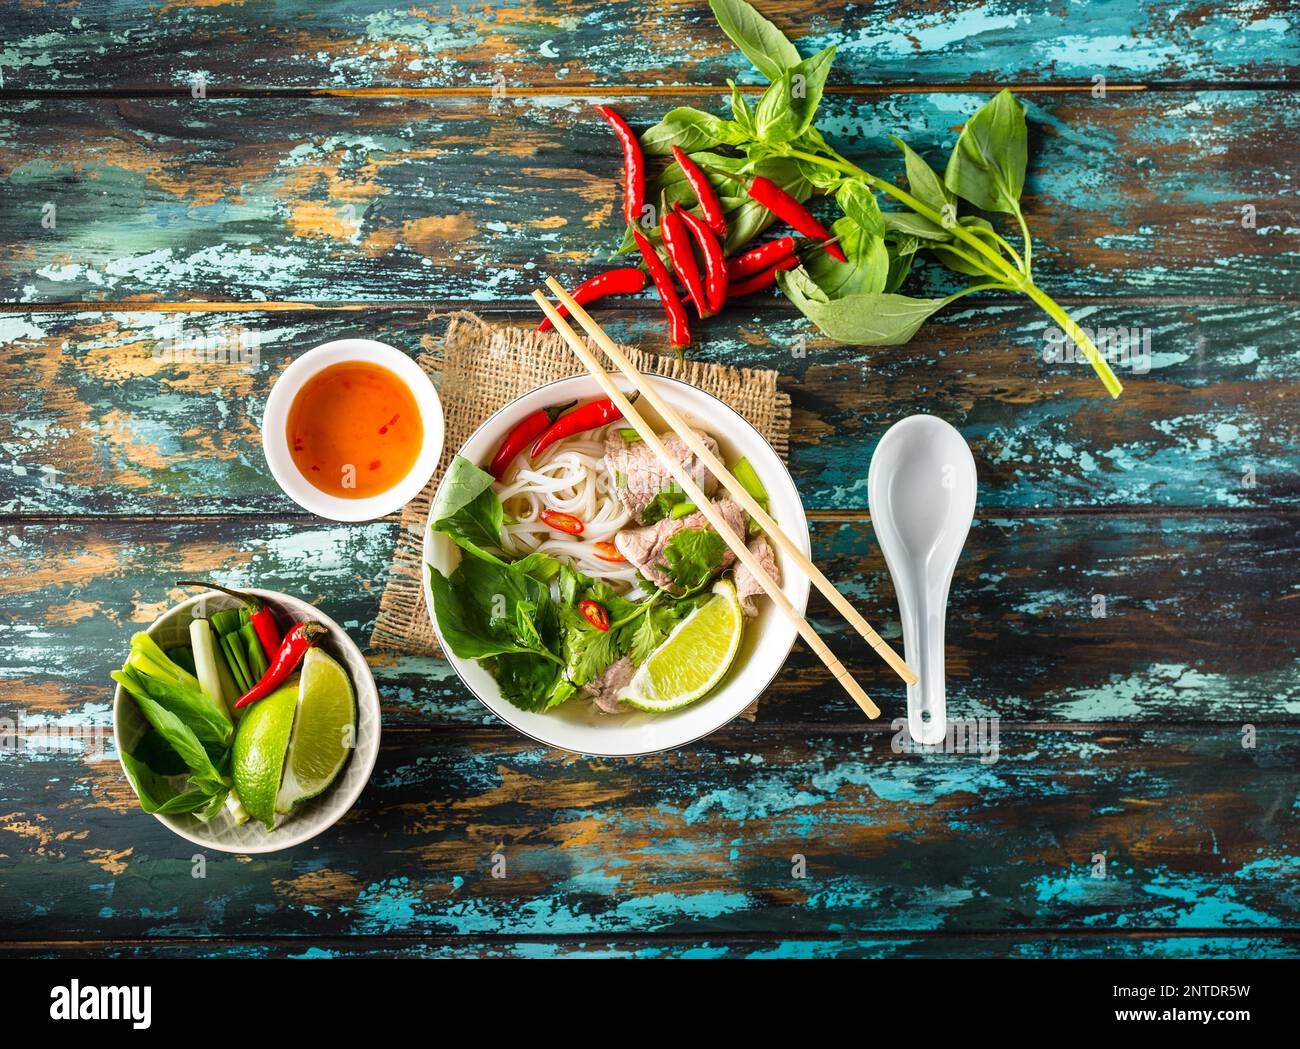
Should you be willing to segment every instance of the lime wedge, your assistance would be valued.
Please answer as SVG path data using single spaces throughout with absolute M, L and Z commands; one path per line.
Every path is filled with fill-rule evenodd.
M 737 653 L 743 632 L 742 610 L 734 587 L 729 581 L 720 581 L 714 586 L 711 597 L 678 625 L 640 667 L 621 696 L 631 707 L 650 712 L 666 712 L 684 707 L 709 693 L 725 676 Z
M 269 830 L 274 828 L 276 800 L 298 703 L 299 683 L 296 677 L 272 694 L 248 707 L 239 723 L 232 752 L 232 773 L 236 791 L 245 809 Z
M 318 648 L 311 648 L 303 661 L 299 691 L 297 717 L 294 723 L 282 780 L 275 805 L 278 812 L 287 813 L 297 804 L 320 794 L 333 782 L 345 764 L 355 742 L 356 720 L 356 700 L 349 674 L 337 661 Z

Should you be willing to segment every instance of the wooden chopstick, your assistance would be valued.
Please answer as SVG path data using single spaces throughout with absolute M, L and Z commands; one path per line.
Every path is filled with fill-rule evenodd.
M 918 683 L 917 675 L 792 541 L 771 517 L 699 438 L 695 432 L 654 387 L 647 383 L 621 350 L 578 303 L 551 277 L 546 283 L 601 348 L 654 409 L 764 531 L 812 582 L 849 623 L 871 646 L 906 684 Z
M 880 716 L 879 709 L 798 611 L 748 548 L 743 538 L 736 534 L 710 499 L 706 497 L 689 473 L 665 447 L 657 433 L 644 419 L 572 328 L 539 288 L 532 294 L 543 311 L 632 427 L 658 457 L 688 497 L 702 513 L 775 604 L 795 627 L 799 634 L 868 717 L 873 719 Z M 569 310 L 573 311 L 577 304 L 565 293 Z M 650 385 L 642 380 L 637 386 L 643 391 Z

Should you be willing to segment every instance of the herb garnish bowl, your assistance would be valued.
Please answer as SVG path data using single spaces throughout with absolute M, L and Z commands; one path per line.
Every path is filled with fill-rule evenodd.
M 379 699 L 373 676 L 362 652 L 344 629 L 314 606 L 287 594 L 245 587 L 243 592 L 262 598 L 273 611 L 283 634 L 295 623 L 313 621 L 326 626 L 328 633 L 321 646 L 348 670 L 358 703 L 354 751 L 335 781 L 321 795 L 301 804 L 271 832 L 254 819 L 240 826 L 225 809 L 206 825 L 192 815 L 157 814 L 156 818 L 179 836 L 204 848 L 230 853 L 257 854 L 276 852 L 299 845 L 333 826 L 351 809 L 367 783 L 378 755 L 381 730 Z M 224 609 L 239 607 L 239 600 L 215 591 L 208 591 L 188 599 L 163 613 L 145 631 L 164 649 L 187 642 L 190 621 Z M 133 750 L 149 725 L 130 695 L 119 685 L 114 695 L 113 714 L 114 735 L 117 754 Z
M 702 699 L 679 710 L 659 714 L 631 711 L 610 715 L 597 712 L 588 700 L 578 697 L 544 714 L 522 710 L 506 700 L 493 676 L 475 660 L 458 658 L 443 642 L 433 610 L 433 597 L 426 569 L 423 590 L 443 652 L 462 681 L 483 704 L 506 723 L 540 743 L 574 753 L 595 756 L 634 756 L 682 747 L 721 728 L 746 710 L 765 690 L 780 671 L 798 634 L 790 623 L 768 600 L 760 600 L 760 613 L 747 623 L 739 654 L 721 685 Z M 761 434 L 745 419 L 719 399 L 682 381 L 646 374 L 666 400 L 693 425 L 718 439 L 725 463 L 747 458 L 767 491 L 771 514 L 806 555 L 810 552 L 808 524 L 797 489 L 783 462 Z M 471 462 L 485 467 L 507 433 L 532 412 L 572 401 L 589 401 L 603 396 L 597 381 L 586 374 L 551 382 L 516 399 L 488 418 L 458 451 Z M 425 528 L 424 561 L 448 574 L 458 561 L 459 550 L 446 535 Z M 785 595 L 800 613 L 806 608 L 810 585 L 806 577 L 786 562 L 777 550 Z M 643 409 L 648 420 L 664 431 L 661 421 Z M 630 388 L 619 378 L 620 389 Z

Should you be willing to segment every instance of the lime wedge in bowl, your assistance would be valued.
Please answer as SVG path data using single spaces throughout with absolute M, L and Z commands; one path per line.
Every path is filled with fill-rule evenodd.
M 649 712 L 666 712 L 684 707 L 708 694 L 725 676 L 736 656 L 743 632 L 743 614 L 734 586 L 724 579 L 714 586 L 711 597 L 682 621 L 640 667 L 621 696 L 631 707 Z
M 250 706 L 239 724 L 232 751 L 231 766 L 235 789 L 245 809 L 269 830 L 274 827 L 277 795 L 280 786 L 299 697 L 299 679 L 295 677 L 280 689 Z
M 318 796 L 333 782 L 343 768 L 356 741 L 357 703 L 351 680 L 345 668 L 318 647 L 307 652 L 302 665 L 297 710 L 275 806 L 277 813 L 288 813 L 298 803 Z

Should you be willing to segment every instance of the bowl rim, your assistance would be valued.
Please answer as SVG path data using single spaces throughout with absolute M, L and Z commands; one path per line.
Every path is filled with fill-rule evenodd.
M 724 721 L 684 741 L 640 751 L 574 750 L 540 738 L 496 710 L 461 674 L 446 645 L 437 624 L 428 577 L 428 551 L 433 532 L 429 524 L 445 475 L 430 499 L 429 513 L 426 517 L 421 547 L 422 567 L 422 584 L 429 618 L 443 655 L 459 681 L 492 715 L 520 734 L 542 746 L 580 756 L 603 758 L 626 758 L 646 756 L 691 746 L 731 724 L 766 693 L 785 666 L 798 638 L 796 630 L 785 652 L 771 674 L 751 700 Z M 678 385 L 715 401 L 747 426 L 759 441 L 771 451 L 795 494 L 801 520 L 807 525 L 806 511 L 796 483 L 785 462 L 762 433 L 745 417 L 720 398 L 682 379 L 646 372 L 644 377 L 650 381 Z M 457 450 L 456 454 L 521 400 L 539 391 L 576 379 L 592 379 L 588 372 L 576 372 L 533 387 L 501 406 L 476 427 Z M 790 601 L 798 613 L 805 614 L 812 584 L 806 579 L 799 599 Z M 789 537 L 809 555 L 808 531 L 806 527 Z M 615 375 L 616 382 L 623 377 Z
M 280 490 L 302 508 L 329 520 L 348 522 L 371 521 L 397 511 L 421 492 L 436 470 L 446 439 L 445 414 L 437 388 L 416 360 L 390 344 L 364 337 L 349 337 L 318 344 L 295 358 L 273 382 L 263 411 L 260 432 L 264 458 Z M 401 481 L 385 491 L 364 498 L 346 499 L 319 490 L 301 474 L 290 456 L 285 428 L 293 399 L 310 379 L 327 367 L 352 361 L 371 363 L 387 368 L 406 384 L 418 406 L 425 432 L 421 448 L 413 467 Z
M 352 649 L 365 669 L 369 690 L 363 699 L 363 689 L 354 681 L 360 722 L 362 703 L 373 698 L 374 740 L 367 756 L 361 758 L 360 747 L 354 747 L 350 762 L 361 760 L 365 762 L 364 774 L 343 804 L 334 803 L 338 810 L 329 820 L 307 833 L 286 834 L 278 840 L 270 831 L 266 842 L 248 847 L 233 847 L 194 833 L 177 818 L 161 813 L 149 814 L 178 836 L 204 848 L 235 855 L 252 855 L 274 853 L 301 845 L 336 825 L 354 806 L 370 781 L 378 756 L 382 733 L 382 711 L 373 675 L 361 649 L 335 620 L 300 598 L 280 592 L 242 586 L 241 592 L 286 605 L 298 605 L 311 610 L 311 615 L 330 630 L 330 639 L 336 641 L 341 636 L 344 644 Z M 144 631 L 151 634 L 166 621 L 204 599 L 230 597 L 216 590 L 205 590 L 186 599 L 157 616 Z M 127 696 L 124 688 L 118 683 L 113 696 L 113 736 L 119 764 L 127 784 L 131 785 L 122 757 L 123 751 L 119 711 Z M 330 794 L 333 784 L 324 794 Z M 139 800 L 132 786 L 132 794 Z

